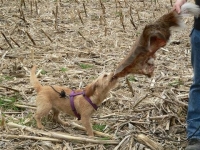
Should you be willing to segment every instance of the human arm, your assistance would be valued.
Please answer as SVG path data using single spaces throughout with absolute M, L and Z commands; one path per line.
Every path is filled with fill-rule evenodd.
M 180 13 L 180 9 L 183 4 L 187 2 L 187 0 L 176 0 L 176 1 L 173 8 L 175 10 L 179 13 Z

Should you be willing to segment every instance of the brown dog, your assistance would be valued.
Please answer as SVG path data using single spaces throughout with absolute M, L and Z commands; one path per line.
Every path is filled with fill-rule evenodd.
M 72 90 L 66 87 L 56 86 L 50 87 L 52 86 L 42 86 L 37 78 L 35 74 L 36 69 L 36 65 L 31 69 L 30 81 L 37 93 L 36 103 L 37 109 L 34 117 L 37 123 L 37 127 L 40 128 L 44 128 L 44 127 L 41 122 L 42 117 L 43 117 L 48 114 L 50 110 L 53 110 L 53 117 L 54 121 L 64 125 L 69 125 L 67 122 L 63 122 L 59 117 L 59 115 L 60 111 L 61 111 L 73 116 L 76 116 L 76 112 L 80 116 L 81 121 L 87 132 L 89 136 L 94 136 L 90 121 L 91 116 L 95 110 L 93 105 L 98 106 L 99 106 L 106 97 L 110 90 L 116 85 L 117 81 L 117 79 L 112 79 L 113 73 L 108 74 L 104 74 L 100 76 L 94 81 L 90 84 L 87 85 L 84 90 L 77 90 L 73 92 L 75 93 L 84 91 L 85 95 L 79 95 L 72 97 L 74 98 L 73 102 L 74 108 L 76 111 L 75 113 L 71 106 L 72 105 L 71 100 L 72 99 L 62 97 L 57 93 L 63 93 L 63 91 L 66 95 L 70 95 L 71 92 L 72 94 Z M 88 97 L 90 101 L 91 99 L 92 104 L 91 104 L 87 101 Z

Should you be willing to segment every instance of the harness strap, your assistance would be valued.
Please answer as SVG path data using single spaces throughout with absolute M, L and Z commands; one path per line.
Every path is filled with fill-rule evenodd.
M 91 101 L 90 98 L 88 98 L 85 94 L 85 92 L 83 92 L 83 95 L 86 100 L 92 105 L 95 110 L 99 109 L 98 108 L 98 106 Z
M 75 92 L 73 90 L 70 95 L 70 103 L 72 110 L 77 118 L 78 118 L 79 121 L 81 118 L 80 114 L 78 114 L 74 105 L 74 96 L 78 95 L 73 93 Z
M 80 114 L 77 113 L 74 103 L 74 97 L 78 95 L 83 95 L 86 100 L 92 105 L 95 110 L 97 110 L 98 106 L 97 108 L 97 105 L 93 103 L 90 99 L 91 98 L 89 98 L 86 96 L 84 90 L 83 92 L 75 93 L 73 90 L 70 95 L 70 103 L 72 110 L 77 118 L 78 118 L 79 121 L 81 118 Z
M 63 90 L 60 92 L 59 92 L 52 86 L 50 86 L 52 89 L 60 95 L 60 98 L 70 97 L 68 95 L 67 96 L 64 90 Z

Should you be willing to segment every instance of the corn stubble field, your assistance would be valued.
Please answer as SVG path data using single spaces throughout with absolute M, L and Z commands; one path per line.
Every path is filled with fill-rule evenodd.
M 125 78 L 120 79 L 116 88 L 112 90 L 101 106 L 92 117 L 93 128 L 101 133 L 95 134 L 95 138 L 89 138 L 84 131 L 79 128 L 80 123 L 76 118 L 64 114 L 60 114 L 62 119 L 71 123 L 71 127 L 66 127 L 55 123 L 51 120 L 52 114 L 42 120 L 46 130 L 37 130 L 35 120 L 32 118 L 35 111 L 35 101 L 36 93 L 30 84 L 29 78 L 31 66 L 35 63 L 40 71 L 39 79 L 43 85 L 60 85 L 67 86 L 73 89 L 83 88 L 103 72 L 112 72 L 123 58 L 127 55 L 136 39 L 142 31 L 145 25 L 155 20 L 172 9 L 170 0 L 150 0 L 146 1 L 138 0 L 62 0 L 58 1 L 50 0 L 0 0 L 0 7 L 0 98 L 0 121 L 1 125 L 0 130 L 0 149 L 9 150 L 19 149 L 42 150 L 77 150 L 81 149 L 116 150 L 170 150 L 168 149 L 179 150 L 184 149 L 187 141 L 177 142 L 186 139 L 185 122 L 188 98 L 188 91 L 192 81 L 192 69 L 190 63 L 190 48 L 189 35 L 193 22 L 193 17 L 184 18 L 184 22 L 188 25 L 183 30 L 177 31 L 173 31 L 168 45 L 157 51 L 156 56 L 154 75 L 150 78 L 140 75 L 130 75 Z

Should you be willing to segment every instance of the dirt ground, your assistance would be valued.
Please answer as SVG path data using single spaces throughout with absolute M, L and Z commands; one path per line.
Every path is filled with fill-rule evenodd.
M 0 130 L 0 149 L 5 150 L 16 150 L 20 149 L 35 150 L 77 150 L 81 149 L 94 150 L 135 150 L 164 149 L 182 150 L 186 145 L 186 133 L 185 129 L 186 125 L 185 119 L 187 110 L 188 92 L 190 86 L 192 82 L 192 70 L 190 62 L 190 46 L 189 35 L 193 22 L 193 17 L 183 18 L 187 26 L 183 30 L 173 31 L 168 45 L 157 51 L 156 58 L 154 75 L 150 78 L 140 75 L 130 75 L 125 78 L 120 79 L 117 87 L 113 89 L 92 118 L 93 128 L 106 134 L 104 136 L 96 135 L 95 138 L 88 138 L 84 131 L 74 126 L 64 127 L 51 121 L 51 114 L 43 120 L 46 135 L 36 128 L 35 120 L 32 117 L 35 111 L 35 99 L 36 93 L 30 84 L 29 79 L 31 66 L 35 63 L 38 67 L 39 75 L 39 79 L 43 85 L 61 85 L 70 87 L 74 89 L 82 88 L 96 78 L 103 72 L 109 72 L 114 71 L 119 62 L 127 55 L 136 39 L 143 29 L 145 25 L 155 20 L 172 9 L 170 0 L 150 0 L 146 1 L 138 0 L 62 0 L 58 1 L 52 0 L 0 0 L 0 7 L 0 109 L 0 121 L 1 125 Z M 71 123 L 82 124 L 75 118 L 65 114 L 61 114 L 62 119 Z M 50 132 L 62 133 L 79 139 L 79 141 L 70 138 L 62 139 L 54 136 Z M 85 139 L 93 139 L 95 142 L 88 141 Z M 20 127 L 10 125 L 14 123 Z M 110 135 L 115 138 L 110 138 L 106 136 Z M 43 139 L 45 136 L 52 139 Z M 108 141 L 113 141 L 113 143 L 105 143 Z M 127 86 L 129 82 L 131 86 Z

